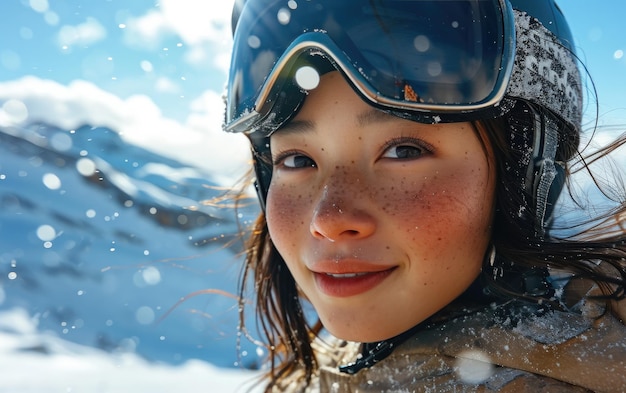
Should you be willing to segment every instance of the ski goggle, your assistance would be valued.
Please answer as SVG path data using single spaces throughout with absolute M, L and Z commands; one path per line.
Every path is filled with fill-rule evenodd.
M 228 89 L 224 130 L 231 132 L 250 132 L 261 130 L 267 135 L 289 119 L 301 104 L 308 90 L 314 87 L 319 75 L 335 69 L 343 73 L 358 93 L 371 104 L 384 110 L 410 115 L 411 119 L 429 123 L 443 121 L 463 121 L 478 118 L 481 113 L 498 106 L 506 92 L 515 57 L 515 28 L 512 9 L 507 0 L 248 0 L 239 18 L 235 34 Z

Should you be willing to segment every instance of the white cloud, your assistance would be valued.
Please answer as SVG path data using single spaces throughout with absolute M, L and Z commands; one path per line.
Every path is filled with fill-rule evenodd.
M 186 59 L 192 64 L 202 64 L 206 61 L 213 61 L 215 65 L 225 70 L 224 59 L 230 50 L 231 40 L 231 31 L 230 20 L 234 0 L 200 2 L 193 0 L 161 0 L 159 8 L 152 9 L 145 14 L 137 18 L 131 18 L 124 22 L 126 26 L 124 31 L 126 42 L 135 46 L 157 49 L 164 37 L 172 35 L 178 36 L 189 50 Z
M 161 36 L 165 34 L 166 29 L 166 25 L 163 14 L 161 12 L 154 10 L 149 10 L 145 15 L 139 18 L 131 18 L 124 23 L 125 27 L 124 31 L 126 42 L 137 47 L 146 46 L 154 48 L 158 46 Z
M 224 104 L 217 93 L 208 92 L 192 104 L 192 110 L 186 125 L 165 117 L 154 102 L 147 95 L 135 95 L 123 100 L 89 82 L 77 79 L 66 86 L 53 81 L 28 76 L 18 80 L 0 83 L 0 126 L 18 128 L 33 122 L 43 122 L 69 130 L 85 124 L 108 127 L 118 132 L 127 141 L 163 155 L 221 175 L 217 180 L 229 184 L 244 173 L 249 164 L 249 153 L 248 142 L 244 136 L 224 133 L 221 129 Z
M 106 30 L 99 21 L 92 17 L 88 17 L 85 22 L 75 26 L 67 25 L 62 26 L 57 36 L 57 40 L 60 46 L 64 47 L 79 46 L 86 46 L 102 40 L 106 37 L 107 33 Z
M 187 120 L 187 127 L 194 131 L 207 136 L 204 141 L 205 158 L 209 158 L 218 163 L 231 161 L 233 153 L 236 152 L 239 157 L 245 157 L 245 165 L 243 165 L 241 175 L 249 166 L 250 155 L 249 152 L 249 143 L 246 137 L 240 134 L 234 134 L 223 132 L 221 129 L 224 113 L 224 104 L 222 96 L 212 91 L 206 91 L 203 95 L 194 101 L 191 106 L 191 112 Z M 220 124 L 219 130 L 210 125 Z
M 169 93 L 180 93 L 181 89 L 180 85 L 170 79 L 166 77 L 158 77 L 155 83 L 155 89 L 160 92 Z
M 234 0 L 202 2 L 194 0 L 162 0 L 158 9 L 150 11 L 144 16 L 128 21 L 127 25 L 137 33 L 152 38 L 159 37 L 165 34 L 176 34 L 188 45 L 195 45 L 205 42 L 219 42 L 230 35 L 230 17 Z

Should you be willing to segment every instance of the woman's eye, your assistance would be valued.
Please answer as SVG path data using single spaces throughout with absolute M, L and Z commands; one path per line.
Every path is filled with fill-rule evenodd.
M 281 165 L 287 168 L 298 168 L 315 167 L 316 165 L 312 159 L 305 155 L 295 153 L 291 154 L 287 154 L 282 156 L 276 160 L 276 165 Z
M 425 149 L 419 146 L 403 144 L 389 146 L 384 152 L 382 156 L 383 158 L 404 159 L 411 159 L 420 157 L 426 153 Z

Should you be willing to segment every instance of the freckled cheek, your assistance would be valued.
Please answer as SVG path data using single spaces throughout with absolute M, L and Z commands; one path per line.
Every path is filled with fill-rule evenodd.
M 478 170 L 445 176 L 441 175 L 419 180 L 410 181 L 406 179 L 402 181 L 400 187 L 387 187 L 387 190 L 379 189 L 377 199 L 387 215 L 398 218 L 398 226 L 404 229 L 408 233 L 419 234 L 419 238 L 423 239 L 428 236 L 430 240 L 441 240 L 441 237 L 456 231 L 476 231 L 480 228 L 488 229 L 492 199 L 491 187 L 484 173 Z
M 266 218 L 270 234 L 276 246 L 280 249 L 283 244 L 296 242 L 292 236 L 298 228 L 302 228 L 308 231 L 308 223 L 307 218 L 311 210 L 311 196 L 307 191 L 295 186 L 282 184 L 277 182 L 273 182 L 269 189 L 266 206 Z

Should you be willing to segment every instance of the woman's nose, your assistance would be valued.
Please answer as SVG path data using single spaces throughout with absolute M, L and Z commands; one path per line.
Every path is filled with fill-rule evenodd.
M 326 239 L 333 242 L 343 240 L 354 240 L 367 237 L 373 234 L 376 228 L 376 223 L 374 217 L 367 211 L 365 197 L 362 191 L 349 186 L 344 183 L 343 185 L 325 185 L 315 207 L 310 226 L 310 232 L 315 238 Z

